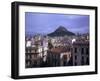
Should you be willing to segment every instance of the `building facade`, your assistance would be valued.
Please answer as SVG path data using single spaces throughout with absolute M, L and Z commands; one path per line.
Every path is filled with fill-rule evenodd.
M 54 47 L 56 48 L 52 48 L 48 53 L 47 63 L 51 65 L 49 66 L 56 66 L 54 67 L 59 66 L 68 66 L 73 64 L 69 63 L 71 60 L 72 54 L 71 56 L 71 51 L 70 47 Z
M 42 39 L 42 38 L 38 36 L 38 37 L 31 38 L 31 39 L 26 41 L 25 52 L 25 58 L 26 56 L 25 61 L 25 67 L 28 68 L 34 67 L 38 67 L 42 66 L 43 62 L 46 62 L 47 58 L 48 42 L 48 40 L 46 38 Z
M 73 66 L 84 65 L 89 65 L 89 41 L 75 41 L 73 44 L 72 50 L 73 62 Z

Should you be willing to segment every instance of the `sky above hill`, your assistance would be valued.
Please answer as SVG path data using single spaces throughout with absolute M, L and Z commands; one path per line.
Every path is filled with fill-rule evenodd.
M 52 32 L 56 30 L 59 26 L 63 26 L 68 30 L 74 33 L 89 33 L 89 16 L 87 15 L 80 15 L 76 14 L 78 15 L 72 14 L 61 14 L 45 13 L 39 13 L 29 12 L 25 12 L 25 33 L 28 34 L 34 34 L 38 33 L 43 34 L 47 34 Z

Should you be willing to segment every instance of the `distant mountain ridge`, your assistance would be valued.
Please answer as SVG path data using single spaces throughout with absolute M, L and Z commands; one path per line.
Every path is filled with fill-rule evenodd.
M 68 35 L 66 36 L 71 36 L 76 35 L 72 32 L 68 31 L 65 27 L 61 26 L 59 26 L 55 31 L 47 35 L 52 37 L 57 36 L 63 36 Z

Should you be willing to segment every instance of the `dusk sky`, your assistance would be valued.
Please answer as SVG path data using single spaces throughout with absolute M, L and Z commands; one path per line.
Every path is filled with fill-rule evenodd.
M 47 34 L 52 32 L 56 30 L 59 26 L 63 26 L 68 30 L 74 33 L 89 33 L 89 16 L 87 15 L 83 15 L 67 14 L 60 14 L 44 13 L 39 13 L 29 12 L 25 12 L 25 33 L 28 34 L 37 34 L 35 33 L 43 34 Z

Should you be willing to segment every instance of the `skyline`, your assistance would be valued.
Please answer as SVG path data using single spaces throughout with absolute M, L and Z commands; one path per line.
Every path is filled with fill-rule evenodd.
M 82 33 L 80 34 L 85 33 L 89 33 L 89 16 L 87 15 L 83 15 L 67 14 L 63 14 L 47 13 L 37 13 L 29 12 L 25 12 L 25 33 L 28 34 L 37 34 L 35 33 L 43 34 L 47 34 L 55 31 L 59 26 L 63 26 L 68 30 L 74 33 Z

